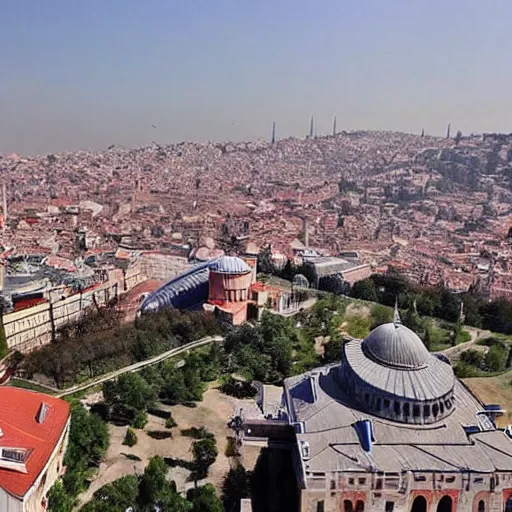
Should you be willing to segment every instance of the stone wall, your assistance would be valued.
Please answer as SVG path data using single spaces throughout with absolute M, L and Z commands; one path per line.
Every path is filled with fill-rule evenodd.
M 77 321 L 86 309 L 105 306 L 109 301 L 127 292 L 140 283 L 148 279 L 168 280 L 182 273 L 191 267 L 186 258 L 177 256 L 148 253 L 142 255 L 139 260 L 130 265 L 126 270 L 114 269 L 108 272 L 108 281 L 74 295 L 65 298 L 65 287 L 57 287 L 48 292 L 48 302 L 21 311 L 5 314 L 3 318 L 8 349 L 24 352 L 28 352 L 52 341 L 55 337 L 55 333 L 65 324 Z

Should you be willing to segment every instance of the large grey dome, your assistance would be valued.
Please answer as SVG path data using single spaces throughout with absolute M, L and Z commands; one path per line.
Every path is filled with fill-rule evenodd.
M 380 326 L 373 330 L 370 334 L 364 341 L 362 345 L 363 350 L 367 356 L 384 365 L 404 369 L 419 369 L 426 366 L 431 356 L 420 338 L 411 330 L 405 326 L 399 323 L 388 323 Z

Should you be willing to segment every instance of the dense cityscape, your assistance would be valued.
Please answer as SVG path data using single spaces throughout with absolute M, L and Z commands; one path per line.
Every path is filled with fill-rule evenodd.
M 512 430 L 509 412 L 512 357 L 512 272 L 509 267 L 512 239 L 512 134 L 449 134 L 444 137 L 388 132 L 342 132 L 316 137 L 312 118 L 308 137 L 276 140 L 274 128 L 269 142 L 157 144 L 131 149 L 113 145 L 102 151 L 82 151 L 29 157 L 8 153 L 1 156 L 2 193 L 0 377 L 0 511 L 65 512 L 191 511 L 196 512 L 329 511 L 439 512 L 512 510 Z

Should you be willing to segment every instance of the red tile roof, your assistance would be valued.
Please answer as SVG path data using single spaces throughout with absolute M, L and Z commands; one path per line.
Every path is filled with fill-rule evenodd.
M 33 449 L 26 462 L 27 474 L 22 473 L 0 467 L 0 486 L 12 495 L 22 498 L 26 494 L 48 462 L 61 436 L 70 415 L 70 406 L 68 402 L 35 392 L 4 386 L 0 386 L 0 428 L 3 434 L 0 438 L 0 446 Z M 36 417 L 43 401 L 49 407 L 45 420 L 41 423 L 36 422 Z

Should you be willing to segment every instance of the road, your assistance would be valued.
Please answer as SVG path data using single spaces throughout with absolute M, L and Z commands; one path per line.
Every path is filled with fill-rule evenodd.
M 219 343 L 224 341 L 224 338 L 220 336 L 209 336 L 193 342 L 192 342 L 170 350 L 152 358 L 138 362 L 115 371 L 83 384 L 74 386 L 62 391 L 56 389 L 56 397 L 61 398 L 72 394 L 95 386 L 114 379 L 123 374 L 130 372 L 135 372 L 147 367 L 157 364 L 167 359 L 181 354 L 193 349 L 215 342 Z

